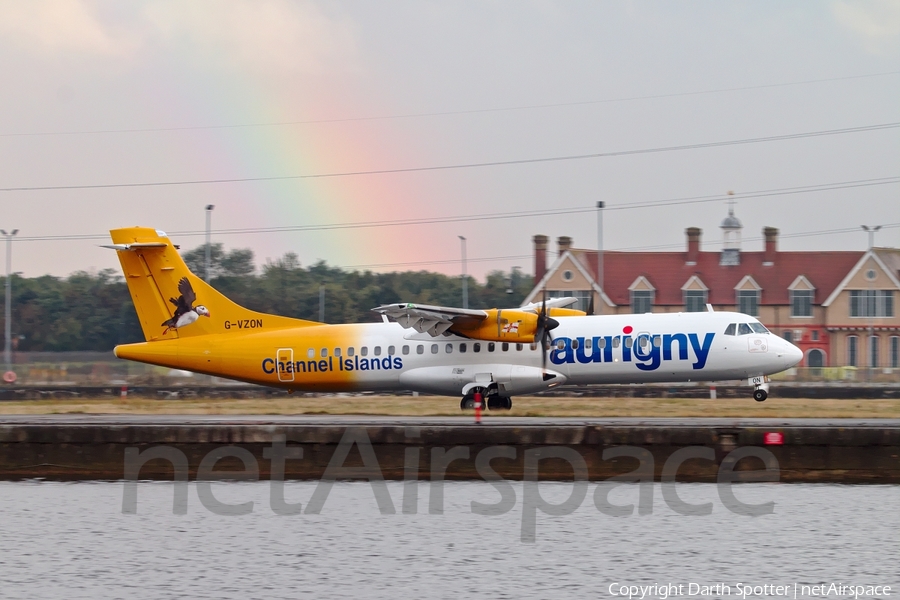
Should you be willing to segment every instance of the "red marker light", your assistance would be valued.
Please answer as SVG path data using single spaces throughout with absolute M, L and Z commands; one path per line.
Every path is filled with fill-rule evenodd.
M 781 432 L 766 432 L 764 435 L 764 445 L 784 445 L 784 434 Z
M 629 334 L 633 332 L 633 327 L 631 326 L 625 326 L 623 329 L 623 333 L 625 334 Z

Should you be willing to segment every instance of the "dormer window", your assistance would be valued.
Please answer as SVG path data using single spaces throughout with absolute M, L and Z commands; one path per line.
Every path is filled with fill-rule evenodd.
M 631 293 L 631 298 L 632 312 L 635 314 L 651 313 L 654 297 L 654 292 L 651 290 L 633 290 Z
M 685 312 L 702 312 L 706 310 L 705 306 L 707 302 L 707 290 L 687 290 L 684 292 L 685 308 Z
M 789 287 L 791 310 L 790 317 L 813 317 L 813 306 L 815 294 L 815 288 L 809 280 L 804 275 L 799 275 Z
M 791 302 L 791 317 L 812 317 L 812 306 L 814 290 L 790 290 Z
M 759 290 L 737 290 L 737 299 L 738 311 L 745 314 L 756 317 L 759 316 L 759 301 L 760 295 Z

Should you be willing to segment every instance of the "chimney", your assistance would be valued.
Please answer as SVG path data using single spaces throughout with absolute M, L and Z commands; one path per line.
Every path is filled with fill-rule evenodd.
M 700 228 L 694 227 L 690 227 L 685 230 L 687 238 L 687 248 L 686 265 L 696 265 L 700 249 L 700 239 L 702 231 Z
M 777 251 L 777 238 L 779 231 L 777 228 L 771 227 L 763 227 L 763 233 L 765 241 L 763 264 L 765 266 L 770 266 L 774 265 Z
M 545 235 L 536 235 L 533 237 L 534 249 L 534 282 L 536 286 L 546 273 L 546 255 L 548 240 L 549 238 Z
M 562 236 L 557 238 L 558 248 L 558 252 L 560 256 L 566 251 L 570 249 L 572 244 L 572 238 L 568 236 Z

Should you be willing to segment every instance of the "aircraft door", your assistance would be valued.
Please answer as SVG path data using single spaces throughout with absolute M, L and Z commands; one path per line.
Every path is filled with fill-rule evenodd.
M 290 382 L 294 381 L 294 373 L 293 348 L 279 348 L 276 353 L 278 380 L 284 382 Z

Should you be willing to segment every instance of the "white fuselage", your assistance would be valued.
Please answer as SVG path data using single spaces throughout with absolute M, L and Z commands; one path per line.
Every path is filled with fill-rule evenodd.
M 537 345 L 480 341 L 454 336 L 433 336 L 405 329 L 396 323 L 326 326 L 334 331 L 352 327 L 353 346 L 341 347 L 328 364 L 329 371 L 353 372 L 344 389 L 381 391 L 406 390 L 455 395 L 477 383 L 495 383 L 503 395 L 528 394 L 564 384 L 577 385 L 736 380 L 773 374 L 795 366 L 802 358 L 802 352 L 792 344 L 764 330 L 755 318 L 733 312 L 706 312 L 603 316 L 558 317 L 559 326 L 552 331 L 554 343 L 547 353 L 546 365 L 542 367 L 542 352 Z M 278 383 L 300 389 L 321 389 L 300 373 L 282 373 L 271 360 L 262 368 Z M 335 348 L 305 348 L 302 338 L 296 340 L 293 352 L 317 357 L 335 354 Z M 753 324 L 761 333 L 738 334 L 739 327 L 732 328 L 734 334 L 726 334 L 731 324 Z M 369 366 L 377 358 L 378 368 L 359 369 L 363 357 Z

